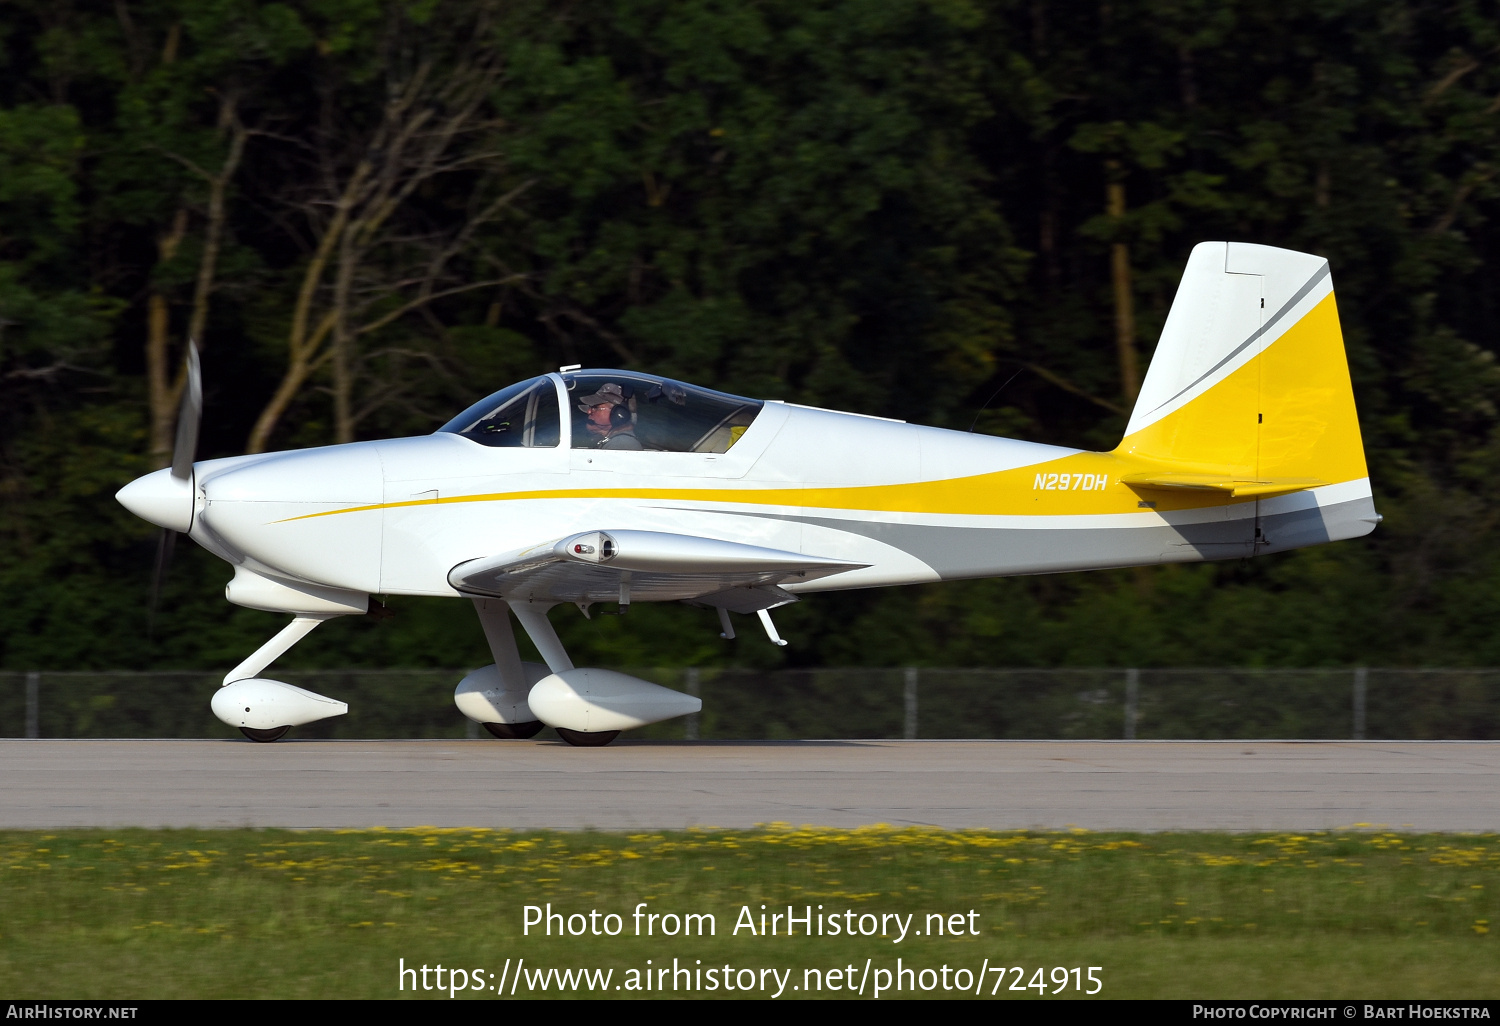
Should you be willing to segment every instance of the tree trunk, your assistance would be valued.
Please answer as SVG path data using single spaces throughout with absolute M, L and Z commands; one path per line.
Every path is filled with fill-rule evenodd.
M 353 205 L 363 189 L 371 170 L 370 162 L 360 161 L 340 197 L 334 216 L 324 231 L 317 248 L 303 275 L 288 334 L 288 364 L 280 385 L 260 414 L 247 442 L 247 452 L 252 454 L 264 451 L 277 424 L 295 396 L 320 361 L 315 361 L 313 355 L 334 325 L 333 317 L 325 316 L 314 331 L 309 332 L 309 322 L 318 290 L 334 247 L 342 242 Z
M 272 398 L 263 409 L 254 426 L 247 443 L 247 453 L 254 454 L 264 452 L 277 423 L 310 374 L 311 369 L 306 359 L 294 351 L 282 380 Z
M 465 39 L 452 66 L 426 59 L 403 78 L 390 77 L 391 92 L 382 117 L 369 136 L 334 128 L 341 120 L 330 116 L 313 158 L 321 182 L 314 191 L 293 201 L 310 226 L 315 248 L 302 275 L 287 334 L 287 362 L 282 381 L 258 419 L 247 443 L 248 452 L 264 452 L 278 423 L 301 392 L 328 365 L 335 443 L 351 442 L 363 410 L 358 409 L 358 393 L 369 368 L 361 358 L 361 340 L 405 315 L 428 310 L 433 302 L 465 292 L 508 284 L 515 276 L 483 281 L 462 281 L 463 272 L 451 266 L 457 255 L 470 250 L 476 230 L 496 217 L 531 183 L 526 182 L 466 216 L 456 231 L 435 231 L 420 219 L 402 218 L 407 204 L 415 192 L 438 176 L 461 173 L 479 182 L 489 182 L 504 156 L 485 138 L 503 125 L 485 110 L 503 69 L 494 51 L 470 51 Z M 325 95 L 326 106 L 336 102 L 332 92 Z
M 336 445 L 354 441 L 353 394 L 353 340 L 349 320 L 350 289 L 355 260 L 350 232 L 345 232 L 336 269 L 331 312 L 333 319 L 332 346 L 332 367 L 335 433 Z
M 1140 384 L 1131 280 L 1131 272 L 1128 245 L 1117 237 L 1111 248 L 1111 275 L 1113 291 L 1116 347 L 1122 391 L 1127 400 L 1132 401 L 1137 397 Z M 1107 214 L 1117 222 L 1117 230 L 1121 230 L 1125 209 L 1125 191 L 1123 182 L 1112 181 L 1107 184 Z
M 226 190 L 240 163 L 248 133 L 236 116 L 237 99 L 230 93 L 220 102 L 219 129 L 230 133 L 230 148 L 218 172 L 211 174 L 190 161 L 174 157 L 209 184 L 209 196 L 203 246 L 195 285 L 187 336 L 201 351 L 226 218 L 225 203 Z M 170 310 L 166 296 L 153 286 L 148 302 L 147 367 L 151 415 L 150 454 L 155 465 L 162 468 L 171 462 L 178 408 L 186 381 L 186 364 L 171 373 Z M 160 261 L 164 263 L 172 259 L 187 233 L 188 210 L 181 206 L 174 217 L 171 230 L 159 240 Z
M 167 298 L 157 285 L 153 283 L 147 302 L 147 327 L 146 356 L 150 418 L 149 451 L 153 465 L 159 468 L 167 466 L 171 461 L 179 393 L 173 382 L 170 370 L 170 308 Z M 186 233 L 188 212 L 185 208 L 179 208 L 174 217 L 170 229 L 158 238 L 159 263 L 164 264 L 173 259 Z
M 193 306 L 188 335 L 201 349 L 218 258 L 222 245 L 225 220 L 225 194 L 241 160 L 248 132 L 238 119 L 236 111 L 237 98 L 230 94 L 221 102 L 220 129 L 230 134 L 229 151 L 217 174 L 208 177 L 209 197 L 203 250 L 194 292 Z

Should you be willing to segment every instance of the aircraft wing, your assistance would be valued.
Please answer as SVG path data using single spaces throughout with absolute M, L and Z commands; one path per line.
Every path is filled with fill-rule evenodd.
M 460 592 L 519 601 L 590 604 L 595 602 L 688 601 L 746 612 L 795 600 L 777 585 L 817 579 L 868 565 L 714 539 L 650 531 L 620 530 L 586 532 L 511 553 L 465 561 L 451 569 L 448 582 Z

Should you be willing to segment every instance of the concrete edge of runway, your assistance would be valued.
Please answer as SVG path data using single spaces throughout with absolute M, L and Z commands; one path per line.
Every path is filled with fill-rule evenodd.
M 306 739 L 270 745 L 232 739 L 0 739 L 0 828 L 159 827 L 405 828 L 622 829 L 752 828 L 777 822 L 842 828 L 876 825 L 1003 830 L 1081 829 L 1102 832 L 1397 830 L 1412 833 L 1491 833 L 1500 828 L 1500 741 L 1132 740 L 1091 741 L 822 739 L 765 741 L 640 739 L 597 749 L 575 749 L 559 740 L 424 739 L 420 740 Z

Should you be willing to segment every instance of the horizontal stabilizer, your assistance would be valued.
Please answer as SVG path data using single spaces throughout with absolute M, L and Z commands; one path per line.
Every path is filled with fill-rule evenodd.
M 1249 497 L 1285 494 L 1321 486 L 1328 482 L 1313 478 L 1250 479 L 1227 475 L 1183 473 L 1162 473 L 1127 475 L 1121 479 L 1124 484 L 1135 489 L 1214 491 L 1237 497 Z

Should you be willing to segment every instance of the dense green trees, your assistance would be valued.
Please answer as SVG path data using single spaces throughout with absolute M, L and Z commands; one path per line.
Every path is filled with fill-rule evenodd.
M 1500 12 L 1493 3 L 1332 0 L 1295 9 L 1177 0 L 1068 4 L 944 0 L 451 2 L 161 0 L 49 4 L 27 0 L 0 11 L 0 666 L 204 666 L 238 658 L 276 623 L 218 599 L 224 566 L 182 549 L 152 639 L 145 632 L 152 531 L 112 503 L 117 486 L 166 457 L 183 339 L 200 338 L 209 384 L 203 456 L 426 431 L 481 391 L 562 362 L 642 366 L 729 389 L 1097 449 L 1113 446 L 1192 244 L 1226 237 L 1313 250 L 1331 258 L 1378 501 L 1388 520 L 1369 540 L 1246 563 L 967 584 L 822 597 L 784 612 L 785 653 L 750 638 L 725 646 L 699 611 L 638 606 L 625 621 L 557 619 L 585 660 L 637 664 L 716 661 L 893 664 L 1500 663 L 1489 611 L 1500 603 L 1500 546 L 1492 529 L 1500 464 L 1496 205 L 1500 195 Z M 479 632 L 452 604 L 398 601 L 393 622 L 336 622 L 293 655 L 303 663 L 467 664 L 483 657 Z

